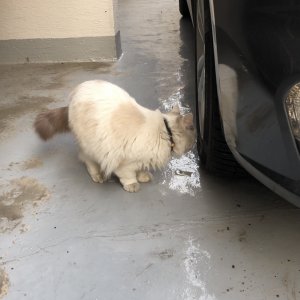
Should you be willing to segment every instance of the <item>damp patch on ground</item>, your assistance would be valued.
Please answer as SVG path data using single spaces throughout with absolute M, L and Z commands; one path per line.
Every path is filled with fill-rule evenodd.
M 0 118 L 0 136 L 2 137 L 15 130 L 15 126 L 14 124 L 16 120 L 28 113 L 37 112 L 48 107 L 46 106 L 56 100 L 50 97 L 34 96 L 20 96 L 16 101 L 12 102 L 5 103 L 1 103 Z
M 21 170 L 24 171 L 31 169 L 34 169 L 42 167 L 43 163 L 41 159 L 37 158 L 32 158 L 27 160 L 19 162 L 11 162 L 8 166 L 7 170 L 11 170 L 12 168 L 17 167 Z
M 26 170 L 38 168 L 42 166 L 43 164 L 43 163 L 40 159 L 36 158 L 32 158 L 32 159 L 27 160 L 23 162 L 22 161 L 21 168 L 22 170 Z
M 7 294 L 9 286 L 9 280 L 6 272 L 2 269 L 0 269 L 0 299 L 1 299 Z
M 40 202 L 45 200 L 49 198 L 50 194 L 47 188 L 38 182 L 36 179 L 28 177 L 20 177 L 22 178 L 11 180 L 8 184 L 4 184 L 0 186 L 0 233 L 10 231 L 17 227 L 22 221 L 22 219 L 25 209 L 29 207 L 36 207 Z

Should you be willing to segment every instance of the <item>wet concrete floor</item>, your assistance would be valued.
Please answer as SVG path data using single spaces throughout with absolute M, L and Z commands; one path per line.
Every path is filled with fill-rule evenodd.
M 41 142 L 32 130 L 33 118 L 38 111 L 67 104 L 67 95 L 76 84 L 89 79 L 105 79 L 121 85 L 145 107 L 166 109 L 179 100 L 183 112 L 194 109 L 194 88 L 192 27 L 188 21 L 180 19 L 177 0 L 124 0 L 119 3 L 123 56 L 118 62 L 110 64 L 73 64 L 0 66 L 0 296 L 10 300 L 29 299 L 46 300 L 63 299 L 136 299 L 140 300 L 177 299 L 191 300 L 300 299 L 300 211 L 275 195 L 254 180 L 248 179 L 231 181 L 212 177 L 199 168 L 195 149 L 182 158 L 172 160 L 166 170 L 156 173 L 152 183 L 144 184 L 138 194 L 125 193 L 115 179 L 103 184 L 96 184 L 91 181 L 84 167 L 77 159 L 77 148 L 71 135 L 58 136 L 46 143 Z

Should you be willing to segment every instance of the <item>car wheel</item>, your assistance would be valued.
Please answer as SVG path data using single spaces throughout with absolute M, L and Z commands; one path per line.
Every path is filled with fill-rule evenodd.
M 179 0 L 179 11 L 183 17 L 189 17 L 189 11 L 188 7 L 187 2 L 186 0 Z
M 205 40 L 205 91 L 204 104 L 201 108 L 205 111 L 201 114 L 205 120 L 199 120 L 202 124 L 202 128 L 198 140 L 198 147 L 201 164 L 208 171 L 216 175 L 226 177 L 245 176 L 246 172 L 242 168 L 237 162 L 233 156 L 226 142 L 224 134 L 220 115 L 216 83 L 212 34 L 210 31 L 206 33 Z

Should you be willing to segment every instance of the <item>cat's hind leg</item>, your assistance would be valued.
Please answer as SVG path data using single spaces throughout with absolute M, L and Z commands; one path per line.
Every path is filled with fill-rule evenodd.
M 94 161 L 87 156 L 87 155 L 82 152 L 80 152 L 79 155 L 79 159 L 83 162 L 85 163 L 87 170 L 93 181 L 99 183 L 103 183 L 105 180 L 101 172 L 99 164 Z
M 136 165 L 134 164 L 124 164 L 126 165 L 122 165 L 117 168 L 114 173 L 117 175 L 124 189 L 125 190 L 129 192 L 136 192 L 140 189 L 140 185 L 137 180 Z
M 138 171 L 137 174 L 137 178 L 138 182 L 143 183 L 145 183 L 151 181 L 153 178 L 152 174 L 148 171 Z

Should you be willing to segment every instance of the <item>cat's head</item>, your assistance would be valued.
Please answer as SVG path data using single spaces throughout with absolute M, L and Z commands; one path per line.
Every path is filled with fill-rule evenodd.
M 169 120 L 174 142 L 174 146 L 173 151 L 175 155 L 180 156 L 187 152 L 191 150 L 194 145 L 196 141 L 196 131 L 194 125 L 193 115 L 194 114 L 190 113 L 183 115 L 180 114 L 180 110 L 177 104 L 170 112 L 166 114 L 168 119 Z

